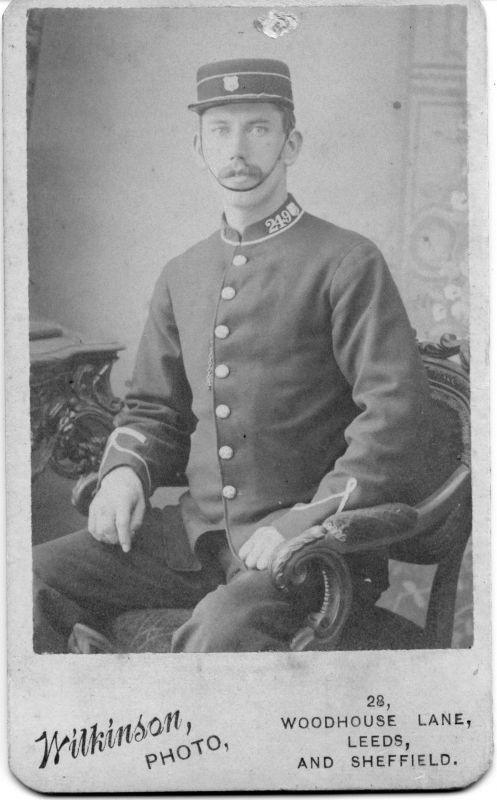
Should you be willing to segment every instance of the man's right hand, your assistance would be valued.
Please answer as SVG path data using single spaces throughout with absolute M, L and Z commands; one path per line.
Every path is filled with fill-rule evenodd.
M 142 483 L 134 471 L 129 466 L 121 466 L 111 471 L 103 479 L 101 485 L 90 506 L 88 524 L 88 530 L 95 539 L 110 544 L 119 544 L 124 552 L 129 552 L 133 536 L 142 524 L 145 510 L 145 499 Z

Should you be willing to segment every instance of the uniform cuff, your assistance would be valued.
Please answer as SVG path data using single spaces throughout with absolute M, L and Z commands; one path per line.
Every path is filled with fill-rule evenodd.
M 142 483 L 146 498 L 151 495 L 153 488 L 149 469 L 147 463 L 142 455 L 132 449 L 137 443 L 136 437 L 139 436 L 144 439 L 141 434 L 137 434 L 133 431 L 126 428 L 116 428 L 108 439 L 106 447 L 99 471 L 98 480 L 98 486 L 107 474 L 114 469 L 121 466 L 129 466 L 138 476 Z M 139 443 L 144 445 L 145 441 Z

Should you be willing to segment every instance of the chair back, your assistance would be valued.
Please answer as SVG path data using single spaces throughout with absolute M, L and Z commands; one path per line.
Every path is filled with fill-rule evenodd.
M 419 346 L 428 376 L 433 404 L 433 452 L 438 461 L 444 464 L 439 489 L 417 507 L 420 514 L 419 532 L 412 538 L 389 548 L 389 556 L 396 560 L 419 564 L 436 564 L 437 568 L 431 590 L 425 627 L 427 647 L 451 647 L 451 642 L 458 577 L 463 556 L 471 531 L 471 473 L 469 350 L 466 343 L 451 335 L 444 335 L 439 344 L 424 341 Z

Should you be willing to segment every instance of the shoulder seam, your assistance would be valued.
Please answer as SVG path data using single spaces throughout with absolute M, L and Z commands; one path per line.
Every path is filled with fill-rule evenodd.
M 345 260 L 352 254 L 354 250 L 360 247 L 367 245 L 371 247 L 384 260 L 380 250 L 373 242 L 365 237 L 362 237 L 362 241 L 358 242 L 351 246 L 349 250 L 343 255 L 331 280 L 331 285 L 332 285 L 338 272 L 340 271 Z

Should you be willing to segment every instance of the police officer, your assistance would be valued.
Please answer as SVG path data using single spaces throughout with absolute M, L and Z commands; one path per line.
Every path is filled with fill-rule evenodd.
M 200 116 L 194 144 L 196 157 L 209 174 L 225 208 L 220 230 L 170 262 L 158 280 L 138 353 L 131 390 L 104 452 L 97 494 L 90 509 L 89 530 L 35 548 L 35 569 L 37 578 L 35 642 L 38 650 L 64 651 L 76 621 L 97 629 L 119 611 L 146 607 L 196 606 L 191 619 L 174 634 L 173 651 L 285 650 L 309 608 L 274 589 L 267 568 L 275 547 L 344 508 L 362 507 L 395 500 L 415 504 L 428 492 L 429 395 L 426 379 L 406 313 L 382 255 L 370 240 L 307 214 L 287 190 L 287 170 L 298 158 L 303 139 L 296 128 L 289 67 L 276 60 L 247 59 L 212 63 L 198 69 L 197 101 L 188 107 Z M 370 607 L 387 586 L 386 558 L 371 555 L 350 557 L 357 603 Z M 147 499 L 177 471 L 186 470 L 189 487 L 176 507 L 151 511 Z

